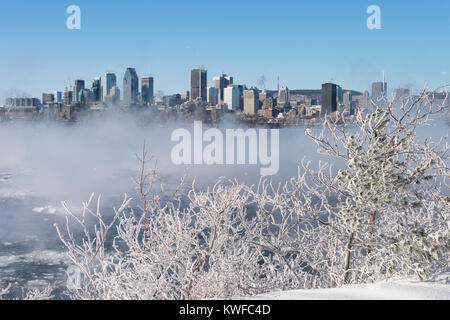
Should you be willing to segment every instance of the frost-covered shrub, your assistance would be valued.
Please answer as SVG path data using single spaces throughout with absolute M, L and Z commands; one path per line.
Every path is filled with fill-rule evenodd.
M 334 287 L 349 283 L 360 283 L 398 275 L 415 274 L 424 279 L 434 272 L 448 271 L 449 223 L 448 170 L 448 147 L 444 139 L 436 143 L 419 141 L 415 135 L 417 127 L 425 124 L 432 115 L 444 112 L 448 100 L 437 106 L 430 95 L 424 92 L 417 98 L 405 99 L 397 108 L 392 101 L 374 102 L 375 112 L 367 114 L 360 110 L 352 123 L 348 123 L 342 118 L 327 118 L 320 134 L 307 133 L 318 145 L 321 152 L 333 157 L 345 158 L 347 166 L 334 174 L 329 165 L 321 163 L 317 171 L 304 162 L 297 175 L 283 185 L 274 185 L 268 180 L 262 180 L 256 187 L 221 178 L 213 187 L 197 191 L 194 183 L 185 198 L 178 195 L 179 187 L 168 199 L 154 189 L 159 176 L 155 167 L 147 170 L 149 161 L 145 147 L 139 159 L 141 164 L 137 193 L 141 205 L 138 210 L 130 208 L 131 199 L 126 195 L 122 204 L 114 213 L 112 221 L 105 222 L 100 209 L 100 196 L 94 209 L 93 196 L 85 203 L 81 215 L 73 212 L 64 204 L 69 217 L 83 228 L 83 239 L 77 239 L 73 234 L 68 220 L 65 233 L 57 226 L 58 232 L 79 275 L 68 289 L 74 299 L 194 299 L 251 295 L 275 290 Z M 115 234 L 111 251 L 105 248 L 112 230 Z M 92 230 L 88 221 L 93 216 L 96 222 Z

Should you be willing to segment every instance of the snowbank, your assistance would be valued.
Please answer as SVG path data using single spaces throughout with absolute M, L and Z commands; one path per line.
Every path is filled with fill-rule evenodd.
M 378 300 L 450 300 L 450 273 L 445 273 L 427 281 L 421 282 L 417 280 L 408 279 L 398 280 L 393 280 L 386 282 L 379 282 L 371 284 L 357 285 L 350 285 L 339 288 L 327 289 L 303 290 L 297 290 L 276 292 L 250 297 L 244 299 L 279 300 Z

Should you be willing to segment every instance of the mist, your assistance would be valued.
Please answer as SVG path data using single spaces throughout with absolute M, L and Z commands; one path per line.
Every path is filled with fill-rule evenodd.
M 171 160 L 171 150 L 177 144 L 170 139 L 174 129 L 184 128 L 193 133 L 193 121 L 154 121 L 147 125 L 140 124 L 139 116 L 112 112 L 71 125 L 57 122 L 47 122 L 17 121 L 0 123 L 0 285 L 13 281 L 23 287 L 31 287 L 41 283 L 64 282 L 67 268 L 67 259 L 63 254 L 64 249 L 55 231 L 54 223 L 61 225 L 65 223 L 65 213 L 60 201 L 65 201 L 76 212 L 81 211 L 81 204 L 93 193 L 102 195 L 102 207 L 105 216 L 113 214 L 112 207 L 119 206 L 125 192 L 135 198 L 136 193 L 134 180 L 139 175 L 139 165 L 136 155 L 140 153 L 145 140 L 149 154 L 156 162 L 164 189 L 170 191 L 179 183 L 181 177 L 186 174 L 186 188 L 181 190 L 181 194 L 185 193 L 195 178 L 197 188 L 202 189 L 212 185 L 222 176 L 251 185 L 260 181 L 260 165 L 174 165 Z M 310 161 L 317 167 L 318 160 L 331 162 L 335 170 L 343 166 L 343 161 L 318 154 L 316 144 L 304 134 L 306 127 L 286 127 L 280 129 L 279 171 L 276 175 L 264 177 L 278 183 L 282 183 L 297 175 L 299 162 L 303 159 Z M 435 123 L 422 129 L 420 135 L 437 139 L 448 134 L 448 124 Z M 230 120 L 216 126 L 224 133 L 227 128 L 247 128 Z M 312 127 L 313 131 L 319 131 L 322 127 Z M 209 127 L 203 124 L 205 130 Z

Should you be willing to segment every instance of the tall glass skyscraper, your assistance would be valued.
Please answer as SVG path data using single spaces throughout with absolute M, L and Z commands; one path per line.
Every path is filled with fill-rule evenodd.
M 144 103 L 148 103 L 153 101 L 154 91 L 154 80 L 152 76 L 141 77 L 141 92 L 142 100 Z
M 104 78 L 103 76 L 102 92 L 102 96 L 103 100 L 104 100 L 106 96 L 110 94 L 110 91 L 112 87 L 117 86 L 117 79 L 115 74 L 113 73 L 105 73 Z
M 207 99 L 207 71 L 202 69 L 193 69 L 192 71 L 191 69 L 190 86 L 190 99 L 193 100 L 197 100 L 195 99 L 200 98 L 204 101 L 208 100 Z
M 75 82 L 73 90 L 73 100 L 76 101 L 80 101 L 80 94 L 85 88 L 85 81 L 83 80 L 75 80 Z
M 337 85 L 332 83 L 324 83 L 326 84 L 322 84 L 322 98 L 321 96 L 322 103 L 322 114 L 329 114 L 333 112 L 337 111 L 337 103 L 338 99 L 337 94 Z
M 123 98 L 125 105 L 129 105 L 134 104 L 138 102 L 139 86 L 139 79 L 138 77 L 135 69 L 129 67 L 126 71 L 124 76 L 123 83 Z
M 224 89 L 229 86 L 227 85 L 233 84 L 233 77 L 227 76 L 226 74 L 222 74 L 218 76 L 213 78 L 213 87 L 215 87 L 219 90 L 218 97 L 219 102 L 223 102 L 224 98 Z
M 96 101 L 100 101 L 102 100 L 101 87 L 101 78 L 95 78 L 92 84 L 92 92 L 93 100 Z

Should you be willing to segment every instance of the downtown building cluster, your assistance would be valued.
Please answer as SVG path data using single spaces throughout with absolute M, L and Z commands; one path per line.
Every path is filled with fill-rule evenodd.
M 202 68 L 190 70 L 190 85 L 189 90 L 167 96 L 154 96 L 154 79 L 151 75 L 139 78 L 135 68 L 127 67 L 123 77 L 123 86 L 119 88 L 116 74 L 108 71 L 101 77 L 95 78 L 89 88 L 84 80 L 75 80 L 73 86 L 69 89 L 52 93 L 42 93 L 42 100 L 35 98 L 7 98 L 4 106 L 0 106 L 0 114 L 44 114 L 52 119 L 73 120 L 72 114 L 75 110 L 104 111 L 110 108 L 144 107 L 156 110 L 166 110 L 185 111 L 193 108 L 213 114 L 215 120 L 218 113 L 234 113 L 250 121 L 263 122 L 283 122 L 285 118 L 294 119 L 317 119 L 324 115 L 338 112 L 347 115 L 352 115 L 361 110 L 370 110 L 373 106 L 372 102 L 387 98 L 387 83 L 383 77 L 383 81 L 373 83 L 371 93 L 345 89 L 335 83 L 323 83 L 321 89 L 307 89 L 291 90 L 278 84 L 277 90 L 266 90 L 265 83 L 261 83 L 261 88 L 252 87 L 248 88 L 245 84 L 236 84 L 232 76 L 225 74 L 221 74 L 212 78 L 212 84 L 208 86 L 208 72 Z M 394 91 L 393 95 L 397 98 L 405 97 L 411 94 L 410 90 L 401 88 Z

